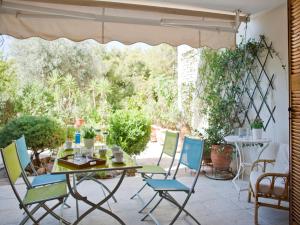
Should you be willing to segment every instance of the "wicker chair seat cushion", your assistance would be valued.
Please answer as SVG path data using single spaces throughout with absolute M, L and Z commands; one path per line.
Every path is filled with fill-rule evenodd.
M 277 155 L 275 160 L 275 164 L 273 168 L 272 167 L 271 172 L 278 173 L 289 173 L 289 148 L 288 144 L 280 144 L 279 147 Z
M 271 189 L 272 177 L 266 177 L 262 180 L 261 180 L 259 188 L 259 193 L 267 194 L 271 194 L 277 196 L 281 196 L 285 191 L 285 182 L 284 178 L 280 177 L 277 178 L 274 183 L 274 188 L 271 192 Z M 264 174 L 263 172 L 259 171 L 252 171 L 250 175 L 250 183 L 253 191 L 256 193 L 256 184 L 257 180 L 260 176 Z

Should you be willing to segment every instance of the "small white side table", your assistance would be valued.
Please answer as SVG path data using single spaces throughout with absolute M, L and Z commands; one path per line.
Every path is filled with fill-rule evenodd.
M 237 185 L 236 180 L 239 180 L 241 175 L 242 175 L 242 180 L 243 178 L 244 171 L 247 166 L 249 167 L 251 166 L 253 162 L 246 162 L 245 159 L 245 153 L 244 155 L 245 149 L 245 145 L 250 146 L 248 145 L 252 146 L 252 148 L 256 150 L 257 155 L 257 159 L 259 159 L 264 150 L 268 147 L 271 140 L 266 138 L 258 139 L 254 139 L 251 137 L 243 137 L 235 136 L 231 135 L 233 136 L 227 136 L 224 138 L 227 143 L 234 144 L 236 148 L 237 168 L 238 168 L 236 176 L 233 178 L 232 182 L 234 185 L 239 194 L 242 191 L 248 190 L 248 187 L 243 189 L 239 186 Z

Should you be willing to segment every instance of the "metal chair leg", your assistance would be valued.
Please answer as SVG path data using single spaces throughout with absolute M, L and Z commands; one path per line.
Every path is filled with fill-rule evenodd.
M 19 225 L 23 225 L 29 220 L 30 216 L 28 215 L 28 211 L 31 215 L 32 217 L 33 215 L 41 206 L 41 204 L 37 204 L 39 205 L 36 205 L 30 212 L 26 206 L 26 209 L 28 210 L 24 210 L 24 211 L 26 215 L 19 224 Z M 36 222 L 38 222 L 37 220 Z
M 160 198 L 160 199 L 152 209 L 140 220 L 143 221 L 149 216 L 153 219 L 154 218 L 151 214 L 157 207 L 161 202 L 163 199 L 163 197 Z
M 138 196 L 141 191 L 146 187 L 147 183 L 145 183 L 134 195 L 129 198 L 132 199 L 136 196 Z
M 67 221 L 60 216 L 55 213 L 54 214 L 54 210 L 60 205 L 63 204 L 63 200 L 60 200 L 58 203 L 51 208 L 49 208 L 46 204 L 42 204 L 42 206 L 46 211 L 46 212 L 43 216 L 38 219 L 38 222 L 43 219 L 46 215 L 50 214 L 55 218 L 61 222 L 67 225 L 70 225 L 71 223 Z
M 153 201 L 156 196 L 157 196 L 158 192 L 156 192 L 148 202 L 140 209 L 138 213 L 142 213 L 145 208 Z
M 178 212 L 173 219 L 170 224 L 170 225 L 174 224 L 177 219 L 183 210 L 188 216 L 189 216 L 199 225 L 201 225 L 199 221 L 190 213 L 185 209 L 185 207 L 188 201 L 188 199 L 186 199 L 184 203 L 181 205 L 168 193 L 166 193 L 164 199 L 165 199 L 172 203 L 179 208 L 179 211 Z M 188 196 L 187 198 L 189 198 Z

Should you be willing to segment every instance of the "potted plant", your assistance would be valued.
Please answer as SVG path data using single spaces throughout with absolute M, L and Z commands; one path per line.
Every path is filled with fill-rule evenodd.
M 262 137 L 263 126 L 263 122 L 258 116 L 251 124 L 252 131 L 252 135 L 253 139 L 261 139 Z
M 72 146 L 73 142 L 76 129 L 75 130 L 74 126 L 70 125 L 67 126 L 66 135 L 66 140 L 65 144 L 67 149 L 72 148 Z
M 242 75 L 243 64 L 241 61 L 243 52 L 239 49 L 234 50 L 216 51 L 209 49 L 202 50 L 202 64 L 199 71 L 200 79 L 200 84 L 202 88 L 201 99 L 203 106 L 203 112 L 207 119 L 208 125 L 205 131 L 205 152 L 206 154 L 210 152 L 211 158 L 214 168 L 221 170 L 228 170 L 231 162 L 233 149 L 231 145 L 227 145 L 224 139 L 224 137 L 232 133 L 234 128 L 237 108 L 236 100 L 240 92 L 239 85 Z
M 88 149 L 89 149 L 93 148 L 96 135 L 96 132 L 93 127 L 87 127 L 83 129 L 84 133 L 83 131 L 84 146 Z
M 207 137 L 205 141 L 205 154 L 209 154 L 210 152 L 210 158 L 214 168 L 218 170 L 225 170 L 225 171 L 229 169 L 232 158 L 232 154 L 233 150 L 232 145 L 226 144 L 223 138 L 226 136 L 224 130 L 218 127 L 211 124 L 211 126 L 210 127 L 206 129 L 207 135 Z

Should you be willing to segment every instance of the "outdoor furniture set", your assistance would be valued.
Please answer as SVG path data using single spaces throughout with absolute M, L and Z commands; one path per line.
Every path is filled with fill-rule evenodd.
M 229 136 L 225 137 L 225 142 L 234 144 L 236 150 L 237 166 L 238 170 L 236 175 L 232 181 L 239 195 L 241 191 L 248 191 L 248 202 L 251 202 L 251 197 L 254 196 L 255 202 L 254 223 L 258 225 L 258 210 L 260 206 L 268 207 L 286 210 L 289 209 L 288 203 L 289 199 L 288 197 L 289 177 L 289 148 L 287 144 L 282 144 L 274 143 L 270 146 L 270 140 L 265 138 L 255 139 L 250 137 Z M 251 169 L 249 185 L 245 188 L 241 188 L 236 182 L 244 174 L 246 167 L 250 167 Z M 268 147 L 270 147 L 276 152 L 276 159 L 260 159 L 261 155 Z M 245 152 L 250 145 L 251 148 L 247 150 L 255 151 L 257 154 L 257 159 L 253 162 L 246 162 Z M 266 199 L 273 199 L 273 201 L 269 201 Z
M 27 150 L 24 136 L 15 141 L 1 151 L 3 160 L 11 186 L 20 204 L 20 208 L 24 210 L 26 214 L 20 224 L 24 224 L 30 219 L 34 224 L 38 224 L 43 218 L 49 214 L 64 224 L 77 224 L 89 214 L 97 209 L 109 215 L 121 224 L 125 225 L 124 221 L 113 212 L 101 206 L 112 198 L 122 183 L 128 170 L 138 169 L 145 179 L 146 184 L 153 189 L 155 193 L 153 197 L 143 208 L 144 209 L 159 195 L 160 199 L 142 220 L 145 220 L 148 216 L 153 219 L 156 224 L 159 224 L 152 214 L 154 210 L 160 203 L 164 199 L 178 207 L 178 212 L 170 224 L 173 224 L 181 213 L 184 212 L 188 215 L 198 224 L 201 224 L 184 208 L 194 190 L 200 171 L 203 151 L 203 140 L 193 138 L 185 137 L 178 165 L 172 179 L 167 179 L 173 164 L 177 147 L 179 133 L 167 132 L 166 139 L 162 153 L 171 156 L 172 161 L 168 171 L 163 171 L 158 162 L 157 167 L 149 167 L 145 166 L 144 170 L 132 160 L 130 156 L 124 153 L 124 163 L 115 163 L 111 157 L 106 156 L 106 163 L 83 168 L 75 167 L 71 165 L 60 163 L 60 159 L 71 154 L 73 150 L 60 150 L 55 160 L 51 174 L 35 176 L 32 182 L 28 178 L 25 169 L 28 165 L 32 166 Z M 91 202 L 87 197 L 80 194 L 76 188 L 76 174 L 83 173 L 90 174 L 99 171 L 111 171 L 114 170 L 122 171 L 116 186 L 105 195 L 98 203 Z M 81 201 L 91 206 L 79 216 L 79 212 L 75 221 L 71 223 L 62 218 L 63 208 L 65 202 L 69 195 L 73 196 L 76 200 Z M 197 171 L 192 185 L 189 187 L 177 180 L 176 175 L 180 165 L 183 165 L 193 170 Z M 19 177 L 23 179 L 27 187 L 27 191 L 23 199 L 14 185 Z M 181 205 L 170 193 L 175 192 L 183 192 L 187 194 L 185 201 Z M 40 208 L 44 208 L 47 211 L 41 216 L 35 219 L 35 214 Z M 47 201 L 58 200 L 56 204 L 50 207 L 46 205 Z M 56 214 L 53 210 L 61 205 L 61 215 Z M 162 179 L 155 179 L 151 176 L 155 174 L 163 174 Z M 156 168 L 153 174 L 149 171 Z M 73 174 L 73 179 L 70 178 Z M 34 207 L 29 206 L 34 205 Z
M 139 166 L 124 152 L 124 163 L 115 163 L 111 157 L 105 156 L 106 163 L 83 168 L 75 167 L 71 165 L 60 163 L 60 159 L 71 154 L 73 150 L 60 150 L 55 161 L 51 174 L 40 175 L 35 176 L 33 180 L 28 179 L 25 169 L 28 165 L 36 173 L 30 159 L 28 154 L 24 136 L 15 141 L 1 151 L 4 164 L 11 186 L 20 204 L 20 208 L 24 210 L 26 215 L 19 224 L 24 224 L 30 219 L 37 225 L 48 213 L 64 224 L 77 224 L 89 214 L 97 209 L 109 215 L 118 221 L 120 224 L 125 225 L 122 219 L 110 210 L 106 209 L 102 205 L 112 198 L 120 186 L 128 170 L 135 169 L 140 173 L 146 183 L 131 198 L 137 197 L 144 203 L 139 213 L 143 212 L 159 195 L 158 200 L 142 219 L 142 221 L 149 217 L 158 225 L 159 221 L 153 216 L 153 212 L 164 199 L 177 207 L 178 211 L 169 224 L 174 224 L 182 212 L 191 217 L 195 223 L 200 225 L 196 218 L 187 211 L 185 207 L 192 194 L 195 192 L 195 186 L 201 169 L 204 141 L 197 138 L 185 137 L 178 162 L 173 176 L 169 178 L 175 157 L 178 143 L 179 133 L 167 131 L 162 152 L 156 165 L 149 165 Z M 289 170 L 288 149 L 288 145 L 277 145 L 278 152 L 276 160 L 263 160 L 259 158 L 270 141 L 265 140 L 252 140 L 251 142 L 232 137 L 226 137 L 227 141 L 235 144 L 238 151 L 237 156 L 240 157 L 238 172 L 233 182 L 236 188 L 235 180 L 244 172 L 244 167 L 248 165 L 244 160 L 243 155 L 243 147 L 242 143 L 247 143 L 256 144 L 259 148 L 258 160 L 252 165 L 249 185 L 249 203 L 252 195 L 255 199 L 255 224 L 258 224 L 258 207 L 264 206 L 282 209 L 289 209 L 286 205 L 282 206 L 281 201 L 288 201 L 288 190 Z M 98 183 L 106 189 L 108 193 L 104 198 L 97 203 L 90 201 L 87 197 L 83 196 L 77 191 L 76 174 L 92 174 L 98 171 L 111 171 L 114 170 L 123 171 L 115 187 L 110 191 L 102 182 Z M 63 205 L 68 206 L 65 202 L 69 195 L 73 196 L 78 201 L 82 201 L 91 207 L 79 216 L 78 205 L 77 203 L 77 217 L 75 221 L 71 223 L 62 218 L 63 209 Z M 176 176 L 181 165 L 182 165 L 196 172 L 193 181 L 191 185 L 187 185 L 179 181 Z M 20 175 L 28 188 L 24 198 L 21 198 L 15 184 Z M 154 190 L 154 194 L 146 204 L 140 195 L 142 191 L 147 186 Z M 163 155 L 168 156 L 171 160 L 168 168 L 164 169 L 161 165 Z M 186 198 L 180 203 L 176 200 L 176 196 L 170 194 L 180 192 L 186 193 Z M 275 205 L 261 201 L 262 198 L 267 198 L 274 199 L 279 202 Z M 41 207 L 47 211 L 41 216 L 35 219 L 34 215 Z M 56 204 L 50 208 L 46 203 L 53 200 L 59 200 Z M 54 210 L 61 205 L 61 215 L 54 213 Z M 267 165 L 271 163 L 276 163 L 273 167 Z M 263 171 L 257 171 L 260 167 Z M 155 176 L 161 176 L 159 179 Z

